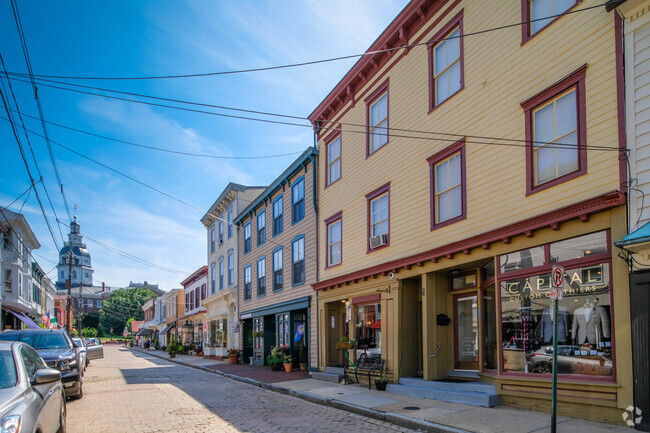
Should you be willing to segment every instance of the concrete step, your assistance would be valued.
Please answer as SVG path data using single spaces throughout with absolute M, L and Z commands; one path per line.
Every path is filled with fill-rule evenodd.
M 459 383 L 435 381 L 427 381 L 417 378 L 401 378 L 398 384 L 389 384 L 387 390 L 389 391 L 411 396 L 484 407 L 491 407 L 499 404 L 499 397 L 494 386 L 480 382 Z
M 335 373 L 321 372 L 312 372 L 311 375 L 312 378 L 318 380 L 335 383 L 340 383 L 343 379 L 343 374 L 340 375 Z
M 324 371 L 327 373 L 333 374 L 337 374 L 343 376 L 344 372 L 344 368 L 342 367 L 340 367 L 326 366 Z

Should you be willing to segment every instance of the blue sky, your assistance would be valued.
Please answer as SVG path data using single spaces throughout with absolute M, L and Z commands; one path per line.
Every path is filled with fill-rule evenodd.
M 77 216 L 93 261 L 95 283 L 118 287 L 146 280 L 168 290 L 179 286 L 185 275 L 154 268 L 123 257 L 95 242 L 100 242 L 147 261 L 189 274 L 206 263 L 206 232 L 199 220 L 230 181 L 251 185 L 268 185 L 307 147 L 313 144 L 313 133 L 309 127 L 284 126 L 180 111 L 54 89 L 40 84 L 38 94 L 46 121 L 130 142 L 184 152 L 230 157 L 286 156 L 261 159 L 221 159 L 183 156 L 144 149 L 75 132 L 47 124 L 49 139 L 179 199 L 186 205 L 138 184 L 52 143 L 54 156 L 70 208 L 78 204 Z M 114 1 L 110 2 L 18 0 L 18 8 L 34 73 L 47 75 L 117 77 L 152 76 L 236 70 L 295 63 L 364 52 L 408 2 L 404 0 L 262 1 Z M 157 80 L 69 82 L 168 98 L 307 117 L 356 61 L 348 60 L 303 67 L 214 77 Z M 0 206 L 7 206 L 30 187 L 30 180 L 8 121 L 0 119 Z M 44 139 L 29 132 L 34 159 L 22 130 L 20 136 L 32 175 L 37 179 L 35 160 L 60 222 L 69 223 Z M 26 195 L 9 207 L 15 211 L 21 209 L 42 245 L 34 256 L 46 272 L 55 266 L 59 256 L 33 191 L 23 206 Z M 9 0 L 0 1 L 0 49 L 7 71 L 23 73 L 27 70 Z M 20 112 L 30 116 L 39 115 L 29 83 L 11 80 Z M 52 225 L 57 225 L 42 185 L 37 189 Z M 42 135 L 39 121 L 24 116 L 25 127 Z M 53 226 L 59 248 L 63 243 L 59 229 Z M 10 90 L 3 74 L 3 93 Z M 4 106 L 0 106 L 0 116 L 7 118 Z M 67 241 L 68 227 L 60 227 Z M 56 280 L 56 271 L 48 274 Z

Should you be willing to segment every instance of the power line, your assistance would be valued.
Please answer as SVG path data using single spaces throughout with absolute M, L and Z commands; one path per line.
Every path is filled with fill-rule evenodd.
M 141 104 L 211 115 L 230 118 L 306 128 L 312 129 L 311 125 L 242 116 L 231 115 L 202 110 L 198 110 L 163 104 L 153 103 L 83 91 L 44 84 L 44 86 L 69 91 Z M 459 138 L 463 137 L 483 140 L 506 141 L 518 143 L 522 143 L 523 148 L 526 143 L 539 144 L 546 144 L 545 142 L 529 141 L 522 139 L 495 137 L 471 135 L 464 134 L 417 130 L 389 127 L 377 127 L 374 129 L 404 132 L 421 134 L 450 136 Z M 321 130 L 331 131 L 340 130 L 353 133 L 366 134 L 368 125 L 333 121 L 326 121 L 334 126 L 322 126 Z M 229 110 L 241 111 L 253 113 L 260 113 L 264 115 L 296 119 L 308 121 L 308 119 L 296 116 L 250 110 L 184 101 L 179 101 L 180 103 L 213 107 Z M 150 146 L 146 146 L 120 140 L 116 140 L 92 133 L 56 124 L 59 126 L 79 132 L 86 133 L 128 144 L 158 150 L 162 149 Z M 620 151 L 619 147 L 584 145 L 587 149 Z M 562 148 L 575 148 L 577 144 L 565 143 L 555 143 L 552 145 Z M 474 144 L 508 145 L 510 144 L 479 142 L 474 140 Z M 359 130 L 341 129 L 337 125 L 359 128 Z M 420 137 L 402 136 L 391 133 L 391 137 L 414 138 L 422 138 Z M 431 138 L 440 141 L 458 141 L 455 139 Z M 166 100 L 168 99 L 144 95 L 139 96 Z M 103 89 L 110 92 L 123 93 L 118 91 Z M 25 82 L 24 80 L 13 78 L 13 80 Z M 200 156 L 193 153 L 191 156 Z
M 47 226 L 57 250 L 59 249 L 53 232 L 37 190 L 36 185 L 27 161 L 24 150 L 14 123 L 12 119 L 8 101 L 5 99 L 4 92 L 0 89 L 0 95 L 2 99 L 8 118 L 7 120 L 10 122 L 13 134 L 20 151 L 21 156 L 25 166 L 43 215 Z M 6 69 L 3 58 L 0 52 L 0 62 L 3 66 L 3 70 L 6 71 Z M 10 81 L 8 79 L 7 82 L 15 101 L 16 101 Z M 49 200 L 49 196 L 44 186 L 44 188 Z M 4 88 L 4 83 L 0 82 L 2 84 L 2 88 Z M 24 122 L 23 127 L 24 129 Z
M 31 191 L 32 187 L 31 185 L 27 190 L 26 190 L 10 203 L 7 205 L 3 207 L 8 208 L 21 198 L 24 195 L 30 191 Z
M 75 128 L 51 121 L 44 121 L 47 123 L 61 128 L 107 140 L 142 148 L 163 152 L 188 156 L 218 159 L 244 160 L 265 159 L 278 158 L 302 153 L 302 151 L 295 152 L 291 152 L 283 154 L 256 156 L 222 156 L 207 154 L 202 154 L 178 151 L 146 145 L 136 143 L 107 136 Z M 23 113 L 23 116 L 38 119 L 34 116 L 31 116 Z M 6 119 L 0 116 L 0 118 Z
M 68 219 L 71 220 L 71 215 L 58 170 L 55 160 L 45 124 L 43 113 L 38 94 L 38 90 L 35 83 L 27 46 L 26 40 L 21 21 L 17 5 L 15 0 L 11 0 L 12 9 L 14 14 L 14 18 L 18 29 L 19 38 L 21 42 L 23 53 L 27 67 L 41 123 L 50 158 L 65 206 L 66 211 L 68 215 Z M 52 208 L 56 219 L 56 213 L 53 207 Z
M 605 3 L 596 5 L 548 16 L 486 29 L 468 33 L 462 35 L 412 44 L 403 45 L 395 47 L 371 51 L 363 53 L 295 63 L 273 66 L 236 70 L 201 73 L 169 75 L 155 76 L 127 77 L 107 77 L 75 76 L 47 75 L 35 75 L 35 77 L 44 78 L 52 78 L 76 80 L 149 80 L 203 77 L 240 74 L 254 72 L 259 72 L 290 68 L 307 66 L 369 56 L 422 46 L 441 41 L 472 36 L 480 35 L 491 32 L 524 25 L 539 21 L 543 21 L 562 16 L 587 11 L 592 9 L 604 7 Z M 22 75 L 12 71 L 11 75 Z

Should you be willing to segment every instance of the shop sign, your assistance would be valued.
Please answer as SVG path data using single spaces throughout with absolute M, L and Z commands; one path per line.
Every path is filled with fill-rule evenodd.
M 549 299 L 551 294 L 552 284 L 552 275 L 547 274 L 545 275 L 536 276 L 520 279 L 507 281 L 503 283 L 502 289 L 504 292 L 504 297 L 509 297 L 509 301 L 513 302 L 530 299 Z M 605 284 L 603 277 L 603 265 L 599 265 L 570 270 L 566 275 L 568 281 L 563 291 L 563 295 L 570 295 L 587 294 L 595 292 Z

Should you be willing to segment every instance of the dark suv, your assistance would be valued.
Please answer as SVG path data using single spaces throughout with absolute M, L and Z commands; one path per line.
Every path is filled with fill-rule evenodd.
M 83 395 L 82 380 L 82 376 L 80 372 L 80 358 L 79 351 L 66 331 L 61 329 L 39 329 L 37 330 L 18 330 L 4 331 L 0 333 L 0 340 L 11 341 L 21 341 L 28 344 L 35 349 L 47 364 L 48 368 L 55 368 L 61 372 L 62 380 L 66 397 L 72 397 L 81 398 Z

